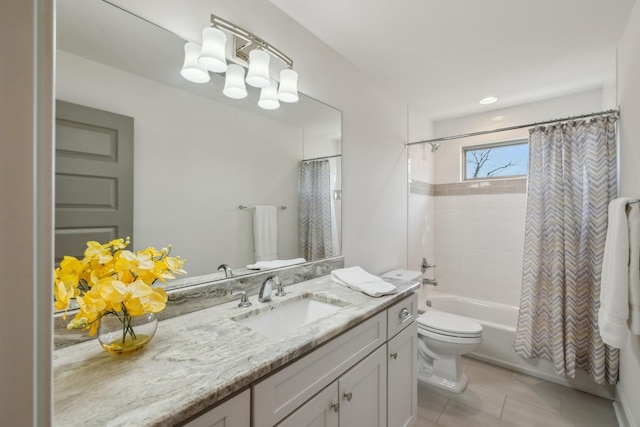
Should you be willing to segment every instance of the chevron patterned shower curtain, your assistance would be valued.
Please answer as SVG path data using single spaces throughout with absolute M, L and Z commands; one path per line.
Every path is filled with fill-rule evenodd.
M 329 257 L 333 255 L 332 243 L 333 209 L 331 194 L 331 171 L 329 159 L 304 162 L 300 164 L 300 205 L 299 228 L 299 255 L 309 261 Z
M 598 317 L 601 271 L 606 233 L 608 204 L 617 194 L 617 175 L 615 114 L 584 121 L 574 121 L 531 129 L 529 139 L 530 151 L 525 230 L 524 261 L 520 309 L 514 349 L 522 357 L 547 359 L 554 363 L 556 373 L 574 378 L 577 367 L 583 369 L 599 384 L 617 383 L 619 351 L 604 344 L 598 332 Z

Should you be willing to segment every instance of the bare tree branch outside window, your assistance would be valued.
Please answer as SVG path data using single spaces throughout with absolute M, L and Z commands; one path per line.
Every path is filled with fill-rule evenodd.
M 515 144 L 503 144 L 492 147 L 487 147 L 475 149 L 470 148 L 464 150 L 465 155 L 466 167 L 465 179 L 474 179 L 526 175 L 527 171 L 528 157 L 528 145 L 518 140 Z

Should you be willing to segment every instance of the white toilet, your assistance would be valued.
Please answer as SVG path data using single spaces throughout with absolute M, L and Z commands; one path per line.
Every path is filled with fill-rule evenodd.
M 461 393 L 467 387 L 467 379 L 463 372 L 461 361 L 461 355 L 473 351 L 482 343 L 482 326 L 473 320 L 460 316 L 435 310 L 428 310 L 417 318 L 418 328 L 418 379 L 425 382 L 445 389 L 455 393 Z
M 469 318 L 435 310 L 429 309 L 417 318 L 418 328 L 418 380 L 425 382 L 455 393 L 461 393 L 467 387 L 467 379 L 463 372 L 461 361 L 461 355 L 473 351 L 482 343 L 482 326 Z M 402 270 L 396 270 L 386 273 L 381 277 L 394 278 L 408 281 L 421 280 L 421 275 L 420 271 Z

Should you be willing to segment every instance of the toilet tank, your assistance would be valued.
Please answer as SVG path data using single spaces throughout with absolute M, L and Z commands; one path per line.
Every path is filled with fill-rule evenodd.
M 410 282 L 415 281 L 420 281 L 421 275 L 423 274 L 419 271 L 400 269 L 396 269 L 383 274 L 381 277 L 384 278 L 391 278 Z

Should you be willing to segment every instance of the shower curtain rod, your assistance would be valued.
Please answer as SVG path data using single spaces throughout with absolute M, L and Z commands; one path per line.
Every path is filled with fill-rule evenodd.
M 540 122 L 535 122 L 530 124 L 520 125 L 483 131 L 475 132 L 464 134 L 442 137 L 417 142 L 407 143 L 406 146 L 410 146 L 429 143 L 432 143 L 450 140 L 476 136 L 513 130 L 561 122 L 609 114 L 619 114 L 619 109 L 612 109 L 600 112 L 568 117 Z
M 329 156 L 319 157 L 309 159 L 301 160 L 300 163 L 307 162 L 315 161 L 333 158 L 340 157 L 341 157 L 341 154 L 337 154 L 339 155 L 333 155 Z

